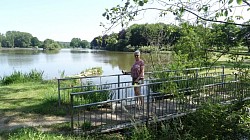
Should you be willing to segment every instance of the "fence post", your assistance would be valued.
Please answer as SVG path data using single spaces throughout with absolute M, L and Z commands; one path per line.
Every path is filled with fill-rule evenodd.
M 118 75 L 118 99 L 120 99 L 120 75 Z
M 74 110 L 73 103 L 73 96 L 74 95 L 70 94 L 70 103 L 71 107 L 70 105 L 71 110 L 70 114 L 71 112 L 71 131 L 73 134 L 73 128 L 74 130 L 73 125 L 74 121 L 73 118 L 74 120 L 73 115 L 73 108 Z
M 222 69 L 222 83 L 226 83 L 225 82 L 224 80 L 226 79 L 224 79 L 225 73 L 225 66 L 223 64 Z
M 198 80 L 199 74 L 198 69 L 196 69 L 195 80 L 196 78 L 196 87 L 201 87 L 199 86 L 201 85 L 198 86 L 198 82 L 199 84 Z
M 60 79 L 57 79 L 58 83 L 58 100 L 59 108 L 61 106 L 61 102 L 60 89 Z
M 150 98 L 149 100 L 150 96 L 150 89 L 148 83 L 147 85 L 147 115 L 146 122 L 146 126 L 148 126 L 149 122 L 149 110 Z
M 196 76 L 195 74 L 196 78 L 198 78 L 199 74 L 198 69 L 196 69 Z
M 237 73 L 234 73 L 235 81 L 237 81 L 238 77 L 237 78 Z

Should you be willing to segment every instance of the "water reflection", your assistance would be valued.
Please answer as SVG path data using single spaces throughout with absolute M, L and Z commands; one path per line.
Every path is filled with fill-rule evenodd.
M 14 49 L 10 48 L 5 48 L 7 49 L 3 48 L 5 49 L 0 49 L 0 53 L 1 55 L 6 54 L 21 54 L 32 55 L 41 53 L 43 51 L 40 49 L 29 49 L 15 48 Z
M 36 60 L 37 55 L 41 52 L 41 50 L 33 49 L 4 49 L 0 51 L 0 62 L 2 66 L 5 63 L 12 67 L 19 67 L 25 65 L 30 65 L 36 61 L 37 59 Z
M 29 72 L 33 69 L 39 70 L 44 72 L 45 79 L 58 78 L 64 73 L 66 75 L 74 75 L 78 74 L 82 71 L 90 68 L 97 67 L 102 67 L 103 71 L 103 75 L 120 74 L 122 70 L 130 70 L 131 66 L 134 62 L 134 58 L 133 53 L 101 51 L 100 50 L 80 49 L 61 49 L 60 51 L 51 53 L 45 52 L 41 50 L 12 50 L 14 49 L 6 50 L 0 49 L 0 65 L 1 63 L 0 77 L 5 75 L 9 75 L 15 70 L 25 72 Z M 142 54 L 142 59 L 147 59 L 148 54 Z M 146 64 L 146 70 L 149 66 L 147 60 L 145 60 Z

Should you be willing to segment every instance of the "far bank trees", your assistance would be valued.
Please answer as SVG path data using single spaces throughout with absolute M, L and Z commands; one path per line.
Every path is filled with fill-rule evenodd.
M 61 43 L 53 40 L 51 39 L 47 39 L 42 42 L 38 38 L 33 36 L 29 33 L 17 31 L 7 31 L 5 35 L 4 34 L 0 34 L 0 47 L 7 48 L 17 48 L 15 47 L 22 48 L 41 48 L 45 50 L 52 50 L 59 49 L 63 47 Z

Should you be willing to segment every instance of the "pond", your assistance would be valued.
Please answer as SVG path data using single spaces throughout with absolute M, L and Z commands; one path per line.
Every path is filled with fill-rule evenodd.
M 56 52 L 45 52 L 41 50 L 33 49 L 0 49 L 0 65 L 1 63 L 0 72 L 0 77 L 9 75 L 15 71 L 20 71 L 24 73 L 28 73 L 32 70 L 44 71 L 44 79 L 60 78 L 62 76 L 68 76 L 80 74 L 83 71 L 95 67 L 102 67 L 103 73 L 102 75 L 120 74 L 122 70 L 130 70 L 131 66 L 134 62 L 133 52 L 114 52 L 98 50 L 84 49 L 62 49 Z M 142 59 L 146 58 L 149 54 L 142 54 Z

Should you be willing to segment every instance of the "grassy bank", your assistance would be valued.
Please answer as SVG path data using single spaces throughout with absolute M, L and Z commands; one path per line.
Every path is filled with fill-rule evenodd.
M 250 112 L 247 112 L 247 108 L 250 108 L 250 100 L 240 104 L 226 105 L 213 105 L 209 103 L 195 113 L 179 118 L 160 123 L 153 124 L 147 127 L 144 125 L 137 125 L 130 129 L 121 132 L 108 134 L 99 134 L 81 137 L 70 134 L 69 111 L 66 106 L 58 107 L 57 96 L 58 96 L 57 89 L 57 81 L 53 80 L 45 81 L 39 78 L 36 80 L 22 80 L 25 74 L 27 77 L 32 79 L 32 74 L 13 73 L 15 74 L 2 78 L 0 89 L 0 135 L 0 139 L 14 139 L 12 140 L 21 139 L 25 140 L 28 139 L 64 140 L 78 139 L 97 140 L 101 139 L 106 140 L 113 139 L 122 140 L 127 139 L 138 140 L 142 139 L 147 140 L 165 139 L 163 140 L 181 139 L 234 139 L 239 137 L 244 138 L 250 138 Z M 8 79 L 12 82 L 5 83 L 3 79 Z M 38 73 L 37 75 L 42 76 Z
M 12 84 L 0 87 L 0 94 L 1 98 L 0 103 L 1 104 L 0 109 L 2 112 L 3 110 L 5 114 L 9 112 L 12 112 L 13 114 L 20 113 L 26 114 L 27 113 L 33 113 L 46 114 L 51 115 L 58 114 L 58 112 L 51 112 L 53 109 L 57 111 L 56 105 L 57 107 L 57 90 L 56 92 L 57 87 L 56 83 L 52 81 L 48 81 L 44 82 L 32 82 L 20 83 Z

